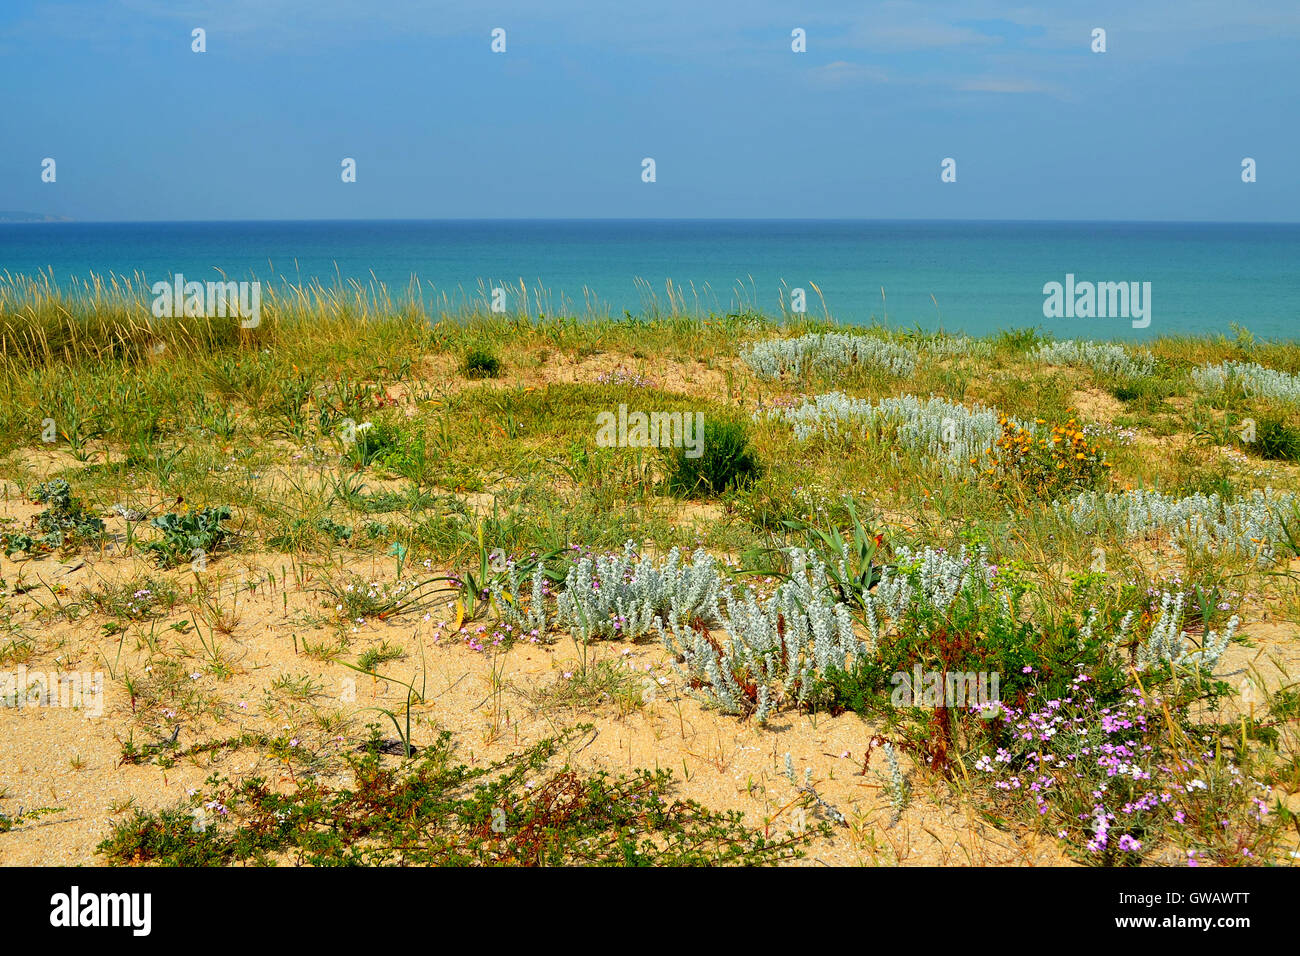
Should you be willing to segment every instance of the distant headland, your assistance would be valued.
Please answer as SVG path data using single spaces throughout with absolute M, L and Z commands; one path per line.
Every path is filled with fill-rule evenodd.
M 66 217 L 47 214 L 18 211 L 0 211 L 0 223 L 26 223 L 49 222 L 69 222 L 74 221 Z

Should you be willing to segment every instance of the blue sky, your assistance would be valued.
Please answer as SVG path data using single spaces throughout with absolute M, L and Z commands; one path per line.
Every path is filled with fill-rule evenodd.
M 985 0 L 859 2 L 510 0 L 452 4 L 426 0 L 222 0 L 107 0 L 40 3 L 4 0 L 0 15 L 0 207 L 90 220 L 538 217 L 729 217 L 1300 221 L 1300 4 L 1293 0 L 1236 3 L 1189 0 L 1022 4 Z M 1248 155 L 1258 163 L 1258 182 L 1242 184 L 1239 164 Z M 341 158 L 357 159 L 357 183 L 340 182 Z M 44 157 L 57 159 L 57 183 L 39 181 Z M 193 27 L 207 30 L 207 53 L 190 52 Z M 490 52 L 490 31 L 507 30 L 507 53 Z M 1107 53 L 1090 51 L 1092 28 L 1107 30 Z M 957 159 L 957 182 L 939 181 L 944 157 Z M 792 53 L 790 31 L 807 30 L 807 53 Z M 656 159 L 657 182 L 641 182 L 642 157 Z

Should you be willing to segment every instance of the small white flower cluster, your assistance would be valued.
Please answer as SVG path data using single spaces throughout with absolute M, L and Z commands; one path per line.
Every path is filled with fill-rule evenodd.
M 377 580 L 362 582 L 358 577 L 344 589 L 351 604 L 367 607 L 387 606 L 390 602 L 394 608 L 402 606 L 408 599 L 408 593 L 414 591 L 417 585 L 410 581 L 400 580 L 390 583 Z M 339 605 L 339 609 L 343 609 L 343 605 Z
M 763 604 L 746 588 L 738 599 L 724 592 L 721 622 L 728 636 L 721 640 L 684 623 L 680 615 L 670 611 L 666 627 L 657 620 L 655 624 L 665 648 L 684 661 L 678 672 L 700 686 L 701 697 L 725 713 L 740 714 L 753 707 L 757 721 L 763 722 L 779 700 L 806 700 L 816 675 L 831 668 L 844 668 L 869 652 L 854 632 L 852 617 L 846 605 L 832 600 L 825 567 L 814 554 L 791 548 L 792 575 Z M 744 685 L 753 685 L 755 701 L 747 698 Z
M 1149 375 L 1155 370 L 1156 362 L 1154 357 L 1145 352 L 1131 353 L 1122 346 L 1114 343 L 1098 343 L 1090 341 L 1063 340 L 1045 344 L 1039 347 L 1033 358 L 1041 362 L 1057 365 L 1086 366 L 1100 373 L 1125 378 L 1137 378 Z
M 1226 361 L 1218 365 L 1202 366 L 1192 371 L 1191 376 L 1197 387 L 1206 392 L 1222 391 L 1235 381 L 1249 397 L 1274 399 L 1286 403 L 1300 405 L 1300 375 L 1291 374 L 1257 364 L 1232 361 Z
M 1108 440 L 1119 446 L 1130 446 L 1137 440 L 1137 433 L 1135 429 L 1122 427 L 1111 423 L 1090 423 L 1084 426 L 1083 431 L 1085 436 L 1095 441 L 1099 439 Z
M 1217 493 L 1176 498 L 1157 491 L 1137 489 L 1121 493 L 1085 492 L 1064 503 L 1054 502 L 1053 509 L 1074 527 L 1093 532 L 1106 527 L 1122 530 L 1127 536 L 1138 537 L 1157 531 L 1167 531 L 1179 545 L 1233 552 L 1254 557 L 1260 566 L 1271 565 L 1276 557 L 1275 543 L 1285 535 L 1284 516 L 1300 505 L 1300 499 L 1293 493 L 1276 493 L 1269 489 L 1254 489 L 1249 496 L 1226 503 Z
M 788 372 L 797 377 L 810 370 L 831 371 L 852 365 L 871 366 L 882 369 L 896 376 L 909 376 L 916 370 L 917 356 L 914 351 L 904 346 L 868 336 L 837 333 L 810 333 L 797 338 L 760 341 L 741 351 L 741 357 L 759 376 L 775 379 Z
M 1210 675 L 1225 651 L 1241 620 L 1235 615 L 1231 618 L 1222 633 L 1207 630 L 1200 648 L 1195 650 L 1182 626 L 1184 615 L 1184 594 L 1173 595 L 1162 590 L 1160 599 L 1161 613 L 1147 639 L 1138 649 L 1137 660 L 1139 670 L 1146 669 L 1165 660 L 1170 661 L 1174 668 L 1197 671 Z
M 820 394 L 796 408 L 770 408 L 755 415 L 791 424 L 796 439 L 803 441 L 813 437 L 854 436 L 865 438 L 870 434 L 883 441 L 892 441 L 907 449 L 918 451 L 959 471 L 971 470 L 970 459 L 981 460 L 1001 434 L 998 411 L 979 404 L 969 407 L 934 397 L 923 400 L 911 395 L 889 397 L 874 403 L 837 392 Z M 1016 422 L 1033 433 L 1036 429 L 1032 423 Z
M 564 588 L 556 598 L 556 623 L 569 629 L 584 642 L 598 638 L 634 640 L 650 632 L 657 618 L 673 615 L 684 621 L 702 620 L 713 621 L 719 618 L 718 601 L 724 590 L 724 581 L 713 557 L 701 549 L 694 552 L 690 565 L 684 564 L 679 549 L 674 548 L 661 566 L 636 554 L 634 542 L 628 540 L 622 554 L 583 558 L 567 575 Z

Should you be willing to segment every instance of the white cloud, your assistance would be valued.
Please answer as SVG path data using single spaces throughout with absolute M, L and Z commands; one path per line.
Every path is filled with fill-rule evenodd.
M 1031 79 L 982 76 L 960 80 L 956 88 L 962 91 L 1016 94 L 1037 93 L 1058 94 L 1059 90 Z
M 881 68 L 840 60 L 811 69 L 808 74 L 811 82 L 819 86 L 838 87 L 871 83 L 888 83 L 889 77 L 885 70 Z

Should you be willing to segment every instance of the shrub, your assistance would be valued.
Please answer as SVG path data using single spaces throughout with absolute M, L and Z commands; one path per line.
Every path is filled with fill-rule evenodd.
M 474 379 L 495 378 L 499 375 L 502 367 L 499 357 L 489 349 L 477 345 L 467 351 L 462 361 L 461 370 L 466 377 Z
M 1300 462 L 1300 428 L 1277 416 L 1260 417 L 1257 423 L 1255 449 L 1262 458 L 1280 461 Z
M 1005 417 L 1001 422 L 1002 434 L 990 451 L 992 461 L 985 473 L 992 476 L 995 489 L 1004 496 L 1018 500 L 1027 497 L 1053 499 L 1063 494 L 1094 488 L 1106 481 L 1111 467 L 1099 445 L 1089 437 L 1073 418 L 1040 434 Z M 1046 425 L 1042 420 L 1035 424 Z
M 167 809 L 137 812 L 118 822 L 96 849 L 109 864 L 174 866 L 268 864 L 283 858 L 311 866 L 432 866 L 507 865 L 511 866 L 638 865 L 652 866 L 763 865 L 798 859 L 812 836 L 825 833 L 824 826 L 773 840 L 744 825 L 740 813 L 715 813 L 694 802 L 672 797 L 674 783 L 668 770 L 638 770 L 633 775 L 583 774 L 551 762 L 574 736 L 572 731 L 495 762 L 477 761 L 471 766 L 455 762 L 451 735 L 444 731 L 413 760 L 394 768 L 381 761 L 384 743 L 375 732 L 357 754 L 347 754 L 354 790 L 307 778 L 285 788 L 259 777 L 235 781 L 213 775 L 205 791 Z
M 667 486 L 670 493 L 685 497 L 706 497 L 748 486 L 762 474 L 762 468 L 751 442 L 745 422 L 707 417 L 704 423 L 700 454 L 696 457 L 688 456 L 684 447 L 667 450 L 668 475 Z

